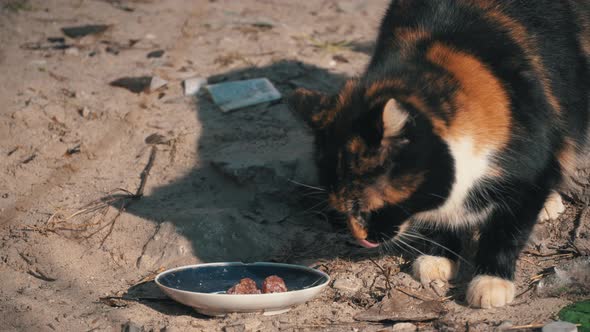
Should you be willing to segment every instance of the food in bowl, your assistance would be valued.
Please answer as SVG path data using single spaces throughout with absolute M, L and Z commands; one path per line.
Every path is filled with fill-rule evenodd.
M 262 287 L 262 293 L 276 293 L 287 292 L 288 290 L 286 285 L 283 279 L 278 276 L 274 275 L 267 277 L 264 281 Z
M 227 294 L 260 294 L 261 292 L 257 287 L 256 282 L 253 280 L 249 278 L 242 278 L 239 283 L 230 288 L 227 292 Z
M 231 287 L 225 294 L 266 294 L 287 292 L 288 290 L 286 285 L 284 281 L 280 276 L 273 275 L 266 278 L 263 282 L 262 287 L 262 291 L 258 289 L 257 285 L 255 281 L 249 278 L 245 278 L 241 279 L 239 283 Z

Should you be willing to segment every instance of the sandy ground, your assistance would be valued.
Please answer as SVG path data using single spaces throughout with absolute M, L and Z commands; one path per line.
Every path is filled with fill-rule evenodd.
M 543 323 L 553 319 L 559 308 L 585 295 L 542 296 L 533 290 L 522 295 L 508 308 L 482 311 L 467 308 L 462 301 L 462 284 L 450 285 L 421 285 L 409 277 L 406 261 L 400 257 L 364 251 L 352 244 L 342 226 L 326 221 L 324 202 L 312 191 L 292 182 L 314 184 L 315 178 L 311 157 L 311 136 L 303 123 L 293 116 L 284 102 L 265 104 L 225 114 L 219 111 L 205 93 L 185 98 L 180 84 L 186 77 L 207 77 L 210 83 L 267 76 L 284 95 L 301 86 L 333 92 L 346 77 L 360 73 L 367 61 L 386 1 L 190 0 L 149 1 L 85 0 L 12 1 L 0 0 L 0 267 L 0 331 L 119 331 L 128 321 L 146 331 L 275 331 L 369 331 L 392 330 L 395 322 L 367 323 L 352 318 L 381 300 L 391 285 L 438 298 L 446 311 L 435 321 L 416 323 L 422 330 L 489 330 L 507 320 L 515 324 Z M 159 270 L 189 263 L 238 260 L 291 262 L 318 266 L 347 287 L 329 287 L 319 298 L 279 316 L 232 315 L 222 318 L 207 318 L 169 300 L 150 282 L 137 285 Z M 561 220 L 541 225 L 528 253 L 519 261 L 518 286 L 524 292 L 533 277 L 574 257 L 565 249 L 579 210 L 571 206 Z M 123 76 L 156 76 L 170 81 L 166 87 L 151 93 L 135 93 L 108 84 Z M 84 24 L 108 24 L 112 27 L 101 35 L 65 40 L 68 50 L 57 49 L 46 38 L 64 36 L 60 28 Z M 123 190 L 135 193 L 152 151 L 155 157 L 142 198 L 133 200 Z M 147 136 L 158 133 L 160 145 L 146 144 Z M 165 50 L 161 58 L 146 57 L 153 50 Z M 105 297 L 125 297 L 133 300 L 99 300 Z M 387 278 L 379 267 L 392 272 Z

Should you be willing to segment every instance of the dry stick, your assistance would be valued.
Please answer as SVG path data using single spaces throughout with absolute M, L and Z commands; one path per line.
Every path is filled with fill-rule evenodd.
M 512 331 L 524 329 L 537 329 L 542 328 L 546 325 L 544 324 L 529 324 L 527 325 L 515 326 L 505 329 L 505 331 Z
M 50 276 L 49 276 L 39 268 L 35 268 L 35 270 L 31 269 L 29 269 L 27 273 L 32 276 L 38 279 L 49 282 L 52 282 L 57 280 L 58 279 Z
M 527 324 L 529 325 L 514 326 L 504 329 L 504 331 L 512 331 L 524 329 L 538 329 L 543 328 L 543 327 L 548 324 Z M 580 324 L 574 324 L 578 327 L 580 327 L 582 325 Z
M 419 300 L 426 301 L 435 301 L 435 299 L 429 298 L 405 288 L 400 287 L 396 287 L 395 289 L 407 295 L 415 298 Z M 445 301 L 446 297 L 441 300 Z
M 392 290 L 393 288 L 391 284 L 390 278 L 390 274 L 386 272 L 386 270 L 379 264 L 371 258 L 369 258 L 370 261 L 379 268 L 379 269 L 383 274 L 386 279 L 386 287 L 388 291 Z
M 384 268 L 371 258 L 369 258 L 370 261 L 379 268 L 385 277 L 386 279 L 386 286 L 387 290 L 391 290 L 394 289 L 405 294 L 405 295 L 416 298 L 416 299 L 424 301 L 435 301 L 435 299 L 429 298 L 405 288 L 399 287 L 392 287 L 390 277 L 390 272 L 386 272 L 385 268 Z M 443 298 L 443 302 L 445 299 L 447 298 Z
M 137 190 L 135 194 L 129 196 L 130 200 L 124 200 L 116 215 L 111 222 L 109 229 L 107 233 L 101 241 L 100 246 L 101 248 L 105 242 L 112 233 L 116 222 L 125 210 L 135 201 L 139 200 L 143 195 L 144 189 L 149 175 L 154 163 L 156 155 L 157 149 L 155 145 L 152 146 L 148 162 L 143 170 L 140 175 L 140 183 Z
M 141 179 L 140 184 L 133 198 L 134 199 L 138 199 L 142 197 L 147 180 L 148 177 L 153 166 L 155 160 L 157 149 L 155 145 L 153 145 L 150 154 L 147 165 L 145 167 L 140 176 Z

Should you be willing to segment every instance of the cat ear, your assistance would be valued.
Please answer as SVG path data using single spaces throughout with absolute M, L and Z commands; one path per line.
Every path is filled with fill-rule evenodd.
M 304 120 L 312 129 L 317 130 L 322 129 L 328 125 L 329 123 L 327 115 L 333 107 L 335 103 L 335 98 L 322 93 L 302 88 L 298 88 L 289 98 L 288 103 L 292 109 L 304 119 Z
M 405 125 L 409 119 L 409 115 L 395 99 L 390 99 L 384 107 L 383 112 L 382 118 L 383 124 L 383 139 L 391 137 L 398 136 Z

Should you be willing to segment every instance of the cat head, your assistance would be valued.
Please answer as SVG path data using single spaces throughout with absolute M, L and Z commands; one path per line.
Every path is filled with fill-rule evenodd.
M 409 225 L 411 215 L 440 203 L 436 196 L 442 197 L 445 185 L 437 177 L 448 176 L 452 167 L 444 147 L 434 133 L 430 121 L 408 101 L 411 96 L 391 91 L 384 93 L 374 93 L 373 89 L 357 80 L 349 80 L 339 94 L 332 96 L 304 89 L 298 89 L 291 98 L 290 103 L 293 110 L 300 115 L 313 130 L 315 135 L 315 155 L 321 183 L 328 191 L 328 201 L 331 207 L 345 216 L 352 235 L 364 246 L 373 247 L 394 237 Z

